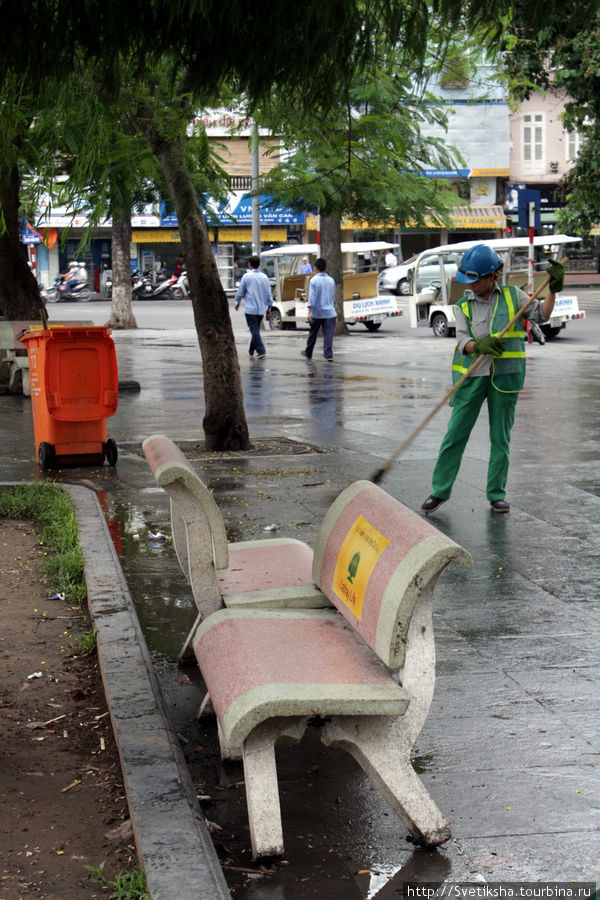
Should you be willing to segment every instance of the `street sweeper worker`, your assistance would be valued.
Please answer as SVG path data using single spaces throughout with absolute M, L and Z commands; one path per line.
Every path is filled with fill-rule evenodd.
M 464 451 L 484 401 L 487 399 L 490 442 L 490 454 L 487 477 L 487 497 L 493 513 L 509 513 L 510 505 L 505 499 L 510 453 L 510 440 L 517 400 L 525 380 L 525 330 L 521 318 L 501 337 L 497 336 L 529 298 L 527 294 L 512 286 L 498 286 L 497 279 L 502 267 L 502 261 L 496 252 L 483 243 L 466 250 L 455 279 L 471 288 L 455 305 L 457 343 L 452 364 L 452 376 L 455 384 L 480 354 L 485 356 L 451 397 L 452 411 L 446 434 L 441 445 L 432 478 L 432 492 L 420 508 L 426 513 L 432 512 L 449 499 L 459 470 Z M 554 307 L 555 294 L 563 288 L 564 267 L 552 259 L 546 270 L 550 278 L 547 296 L 542 300 L 534 299 L 521 317 L 542 324 L 549 318 Z

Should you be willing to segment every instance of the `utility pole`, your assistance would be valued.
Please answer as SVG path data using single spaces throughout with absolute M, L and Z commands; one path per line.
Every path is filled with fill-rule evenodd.
M 258 127 L 255 121 L 253 121 L 251 135 L 252 178 L 252 188 L 253 192 L 258 192 L 260 182 L 259 175 L 259 140 Z M 252 253 L 256 256 L 260 256 L 261 248 L 260 222 L 260 199 L 257 193 L 252 198 Z

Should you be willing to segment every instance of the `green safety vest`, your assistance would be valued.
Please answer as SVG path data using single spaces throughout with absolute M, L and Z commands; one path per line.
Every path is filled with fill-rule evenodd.
M 518 319 L 508 331 L 501 338 L 505 346 L 505 350 L 500 357 L 492 358 L 492 368 L 491 373 L 492 385 L 501 392 L 518 392 L 523 389 L 525 374 L 525 332 L 522 319 Z M 496 337 L 520 309 L 517 289 L 510 286 L 502 286 L 498 294 L 490 325 L 490 334 Z M 473 363 L 478 354 L 462 354 L 456 346 L 452 367 L 453 384 L 457 382 Z M 464 297 L 456 303 L 465 316 L 472 338 L 476 339 L 471 327 L 471 300 Z M 477 375 L 477 368 L 473 374 Z

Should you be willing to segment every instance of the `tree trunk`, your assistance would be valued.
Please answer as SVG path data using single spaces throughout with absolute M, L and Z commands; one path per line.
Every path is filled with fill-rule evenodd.
M 120 210 L 112 215 L 112 299 L 110 317 L 105 326 L 115 329 L 124 329 L 137 328 L 132 306 L 130 254 L 131 234 L 131 211 Z
M 334 300 L 337 315 L 337 319 L 335 332 L 336 336 L 349 334 L 344 318 L 343 301 L 343 264 L 341 248 L 341 215 L 325 215 L 321 214 L 320 220 L 321 238 L 321 254 L 327 263 L 327 272 L 336 281 L 335 302 Z
M 29 266 L 23 244 L 20 239 L 19 216 L 19 199 L 20 180 L 17 165 L 10 170 L 0 167 L 0 213 L 4 216 L 5 230 L 0 232 L 0 311 L 7 318 L 13 320 L 40 320 L 40 310 L 44 307 L 36 280 Z
M 183 255 L 188 275 L 189 285 L 203 366 L 205 407 L 203 422 L 206 448 L 219 451 L 246 449 L 251 447 L 244 408 L 239 364 L 226 295 L 222 287 L 205 223 L 191 177 L 186 164 L 183 139 L 165 142 L 144 122 L 146 136 L 161 166 L 178 219 Z

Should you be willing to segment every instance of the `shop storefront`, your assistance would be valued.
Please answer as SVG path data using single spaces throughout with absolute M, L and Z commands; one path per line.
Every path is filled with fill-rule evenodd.
M 223 287 L 227 290 L 233 289 L 237 278 L 235 273 L 245 269 L 248 258 L 252 255 L 252 199 L 243 191 L 231 191 L 228 197 L 228 201 L 206 215 L 209 235 Z M 160 228 L 147 229 L 136 228 L 132 235 L 132 252 L 140 264 L 139 268 L 145 271 L 152 266 L 152 261 L 160 258 L 161 264 L 168 270 L 172 270 L 175 261 L 181 250 L 177 216 L 163 205 L 161 209 Z M 297 213 L 272 201 L 269 197 L 261 196 L 259 204 L 261 251 L 289 242 L 301 242 L 305 213 Z
M 450 216 L 450 228 L 444 228 L 432 217 L 427 216 L 422 227 L 378 227 L 346 219 L 342 219 L 342 230 L 345 240 L 383 240 L 399 243 L 399 258 L 406 259 L 424 250 L 444 244 L 472 240 L 484 240 L 503 236 L 506 225 L 506 218 L 503 207 L 495 204 L 474 206 L 456 206 Z M 318 221 L 317 216 L 306 214 L 306 228 L 309 242 L 316 240 Z
M 557 232 L 558 211 L 565 206 L 562 190 L 557 183 L 511 183 L 507 185 L 505 207 L 507 215 L 507 226 L 513 236 L 527 236 L 528 232 L 526 228 L 518 228 L 518 198 L 520 190 L 532 190 L 540 193 L 540 215 L 541 233 L 550 235 Z M 581 274 L 591 274 L 600 272 L 600 226 L 596 226 L 590 235 L 583 236 L 581 244 L 566 248 L 566 271 Z

